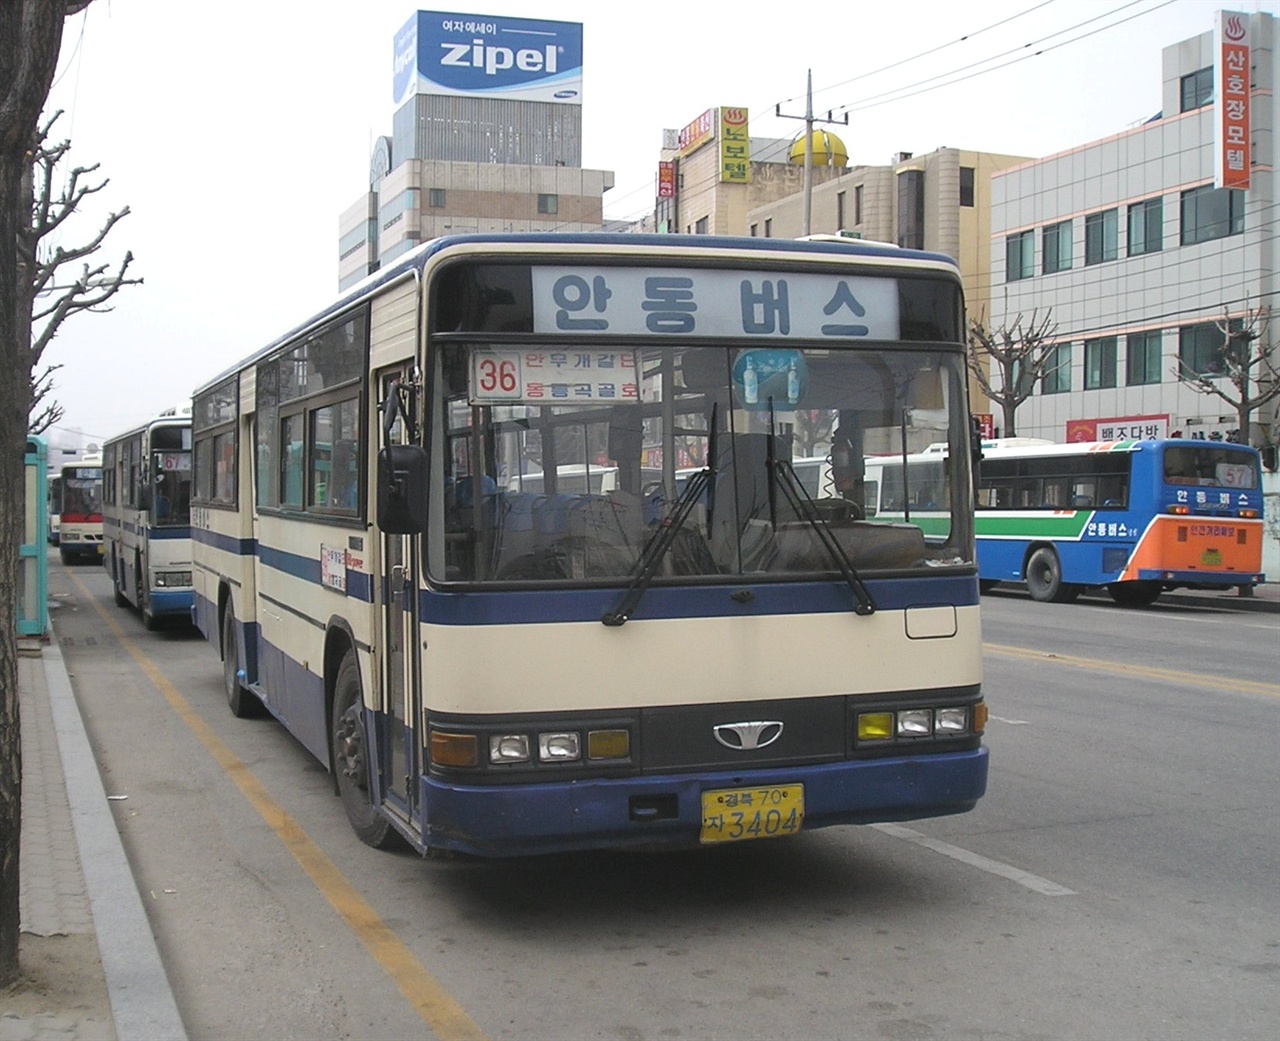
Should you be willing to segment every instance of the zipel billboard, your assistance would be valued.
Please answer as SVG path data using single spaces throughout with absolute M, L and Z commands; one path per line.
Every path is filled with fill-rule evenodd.
M 495 16 L 417 11 L 395 36 L 393 94 L 397 108 L 415 94 L 457 95 L 489 98 L 581 104 L 582 76 L 582 24 Z

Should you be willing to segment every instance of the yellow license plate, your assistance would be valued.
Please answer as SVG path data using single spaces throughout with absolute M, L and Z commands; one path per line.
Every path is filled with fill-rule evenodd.
M 796 834 L 801 829 L 804 815 L 804 785 L 792 785 L 704 791 L 702 795 L 702 816 L 700 842 L 705 843 L 736 841 Z

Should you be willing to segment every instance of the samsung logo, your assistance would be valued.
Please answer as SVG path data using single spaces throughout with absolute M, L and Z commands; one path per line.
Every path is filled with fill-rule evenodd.
M 563 90 L 555 93 L 553 96 L 558 99 L 563 99 L 577 96 L 578 92 L 575 90 Z
M 531 48 L 515 50 L 507 47 L 486 45 L 484 39 L 474 39 L 470 44 L 458 43 L 441 43 L 440 47 L 445 53 L 440 62 L 442 66 L 479 69 L 486 75 L 495 75 L 501 71 L 514 68 L 522 72 L 557 73 L 557 49 L 555 45 L 548 45 L 541 50 Z

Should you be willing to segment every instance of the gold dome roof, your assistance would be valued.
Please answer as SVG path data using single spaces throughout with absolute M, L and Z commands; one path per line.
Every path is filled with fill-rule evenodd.
M 847 148 L 839 137 L 831 131 L 816 128 L 811 134 L 812 146 L 812 162 L 814 166 L 830 166 L 843 167 L 848 165 L 848 155 Z M 792 163 L 803 164 L 805 149 L 804 133 L 801 133 L 792 145 L 789 158 Z

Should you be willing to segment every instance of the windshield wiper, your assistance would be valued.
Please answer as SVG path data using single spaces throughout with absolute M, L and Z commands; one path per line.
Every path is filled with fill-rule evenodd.
M 770 521 L 777 531 L 775 486 L 781 487 L 792 509 L 811 527 L 839 570 L 854 596 L 856 615 L 872 615 L 877 608 L 869 590 L 858 575 L 848 555 L 825 522 L 817 513 L 812 500 L 801 483 L 790 462 L 777 456 L 773 401 L 769 398 L 769 436 L 766 448 L 766 463 L 769 474 Z M 775 478 L 781 474 L 781 481 Z
M 654 578 L 663 559 L 678 535 L 690 512 L 714 479 L 717 472 L 716 439 L 717 404 L 712 405 L 706 467 L 689 477 L 672 513 L 661 521 L 659 528 L 646 544 L 637 563 L 634 577 L 617 606 L 603 615 L 601 621 L 607 626 L 621 626 L 627 622 Z

